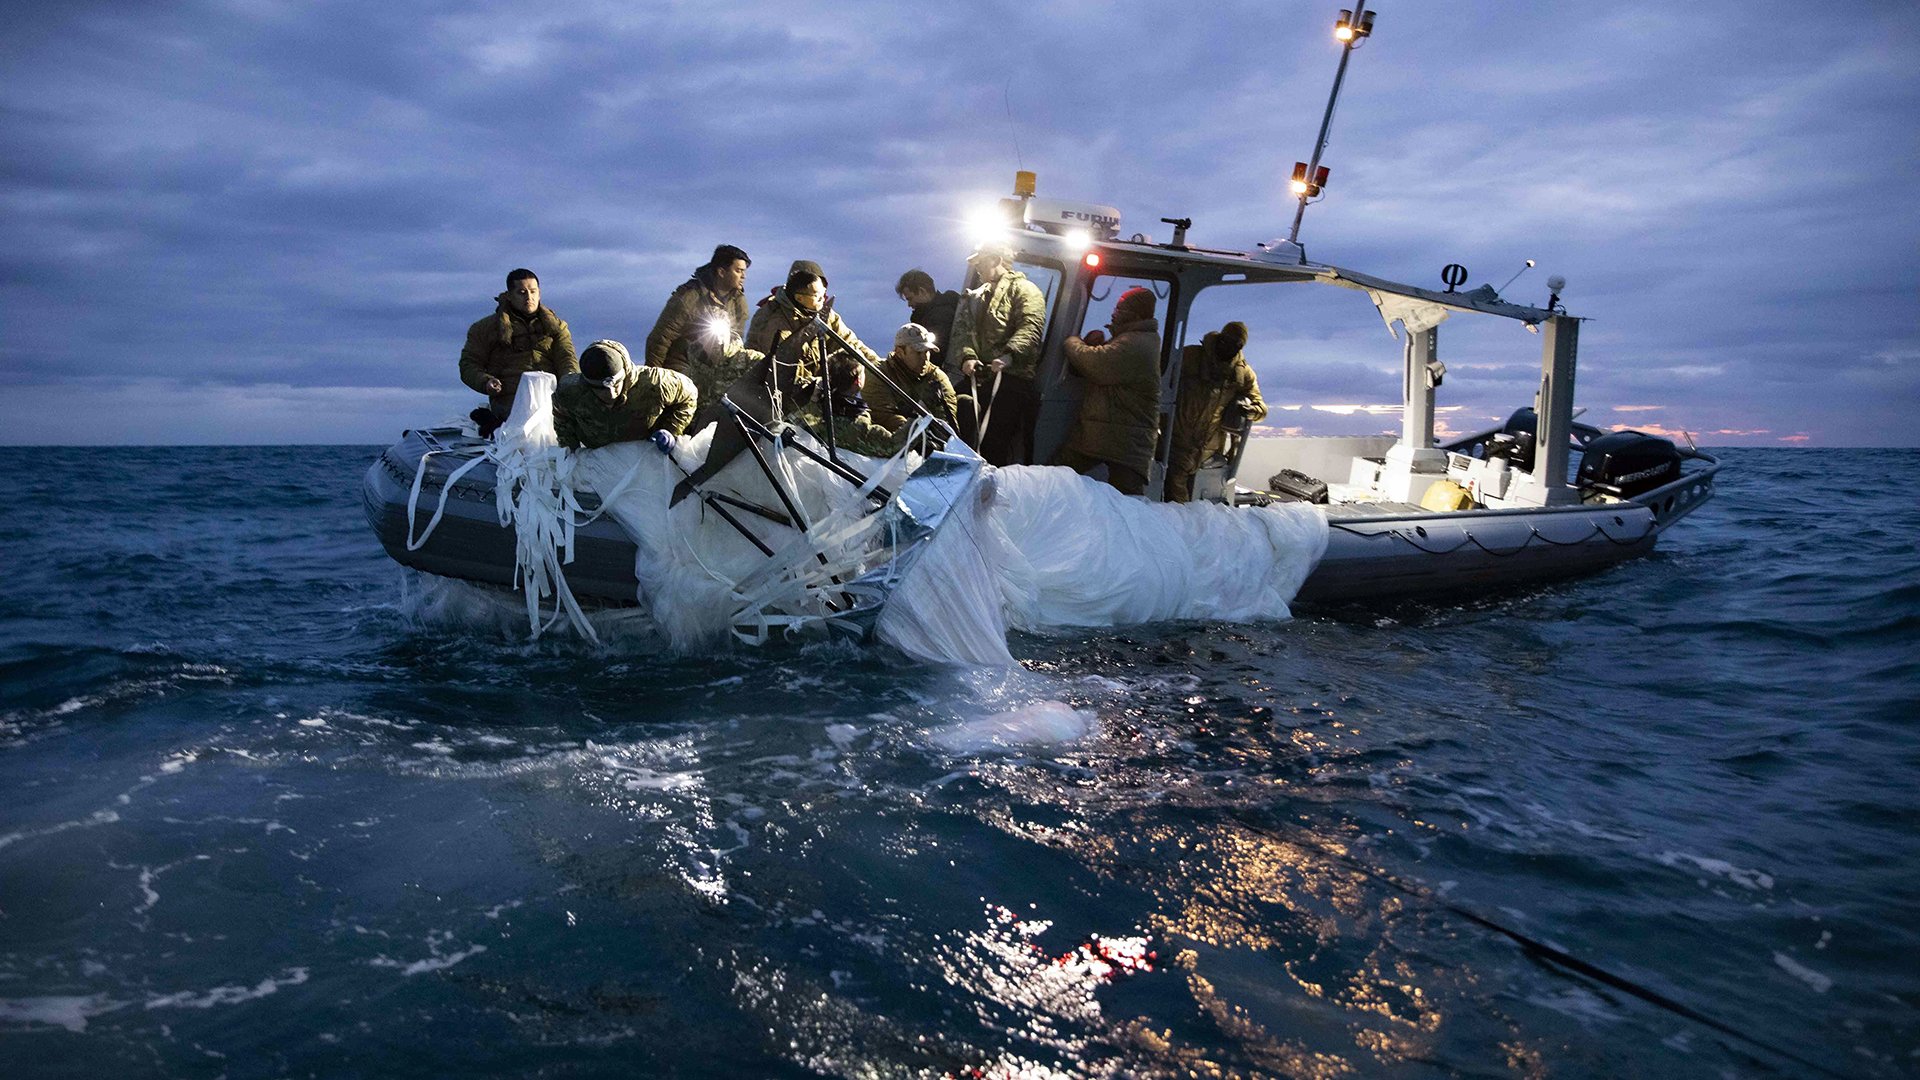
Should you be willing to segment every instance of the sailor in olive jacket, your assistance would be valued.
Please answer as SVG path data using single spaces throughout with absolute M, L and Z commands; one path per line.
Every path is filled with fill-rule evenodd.
M 729 338 L 740 339 L 746 330 L 750 313 L 743 289 L 750 261 L 744 251 L 731 245 L 720 245 L 708 263 L 695 270 L 692 277 L 672 292 L 646 339 L 645 365 L 668 368 L 693 377 L 697 385 L 702 381 L 696 369 L 703 356 L 713 354 L 712 345 L 725 345 Z M 689 347 L 696 343 L 707 347 L 696 349 Z
M 1012 266 L 1013 250 L 1003 244 L 981 248 L 970 260 L 981 283 L 961 296 L 943 363 L 956 388 L 963 388 L 976 399 L 965 424 L 983 458 L 995 465 L 1025 464 L 1031 461 L 1033 429 L 1040 401 L 1036 378 L 1045 328 L 1045 298 L 1040 289 Z
M 676 436 L 683 434 L 697 407 L 697 395 L 691 380 L 679 373 L 662 368 L 634 366 L 625 347 L 617 341 L 596 341 L 581 354 L 581 370 L 563 381 L 553 395 L 554 427 L 560 444 L 572 449 L 593 449 L 617 442 L 646 439 L 658 430 Z
M 831 388 L 825 407 L 817 400 L 809 405 L 803 414 L 808 430 L 824 444 L 828 438 L 827 409 L 831 409 L 833 443 L 839 450 L 874 457 L 892 457 L 905 445 L 907 431 L 893 431 L 874 422 L 869 406 L 862 394 L 865 374 L 863 366 L 848 353 L 841 351 L 834 354 L 829 362 Z
M 496 297 L 497 312 L 470 325 L 458 364 L 463 383 L 487 396 L 495 424 L 508 417 L 522 373 L 543 370 L 559 378 L 579 370 L 568 325 L 551 309 L 541 305 L 538 278 L 529 270 L 517 269 L 508 274 L 507 290 Z
M 849 345 L 877 363 L 880 357 L 863 343 L 833 309 L 825 293 L 827 282 L 817 263 L 801 259 L 794 263 L 786 285 L 775 289 L 759 303 L 746 335 L 745 347 L 761 354 L 774 354 L 776 342 L 798 338 L 798 379 L 816 380 L 825 377 L 827 357 L 841 346 L 827 335 L 818 332 L 812 324 L 816 314 Z
M 922 325 L 908 323 L 896 332 L 894 349 L 880 367 L 888 379 L 868 378 L 864 396 L 871 409 L 873 422 L 890 431 L 900 430 L 921 414 L 915 403 L 951 427 L 956 424 L 956 395 L 947 376 L 931 359 L 935 344 L 935 333 Z M 888 380 L 905 393 L 907 399 L 898 398 Z
M 1193 477 L 1204 462 L 1226 448 L 1228 426 L 1239 427 L 1263 420 L 1268 412 L 1260 393 L 1256 376 L 1242 355 L 1248 332 L 1244 324 L 1237 321 L 1227 323 L 1220 331 L 1205 333 L 1201 344 L 1183 348 L 1178 399 L 1172 432 L 1165 497 L 1170 503 L 1191 501 Z
M 1067 339 L 1063 347 L 1070 369 L 1086 381 L 1084 396 L 1070 434 L 1056 461 L 1086 474 L 1101 463 L 1108 465 L 1108 482 L 1125 494 L 1144 495 L 1157 438 L 1160 371 L 1160 334 L 1157 320 L 1153 317 L 1155 298 L 1151 290 L 1133 287 L 1120 296 L 1110 323 L 1111 340 L 1095 331 L 1085 340 L 1076 335 Z

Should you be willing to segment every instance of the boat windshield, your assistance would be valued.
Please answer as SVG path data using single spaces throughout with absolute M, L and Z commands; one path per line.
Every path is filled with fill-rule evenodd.
M 1240 321 L 1249 331 L 1244 353 L 1271 413 L 1268 425 L 1297 435 L 1366 436 L 1397 433 L 1404 405 L 1403 372 L 1404 330 L 1397 341 L 1364 291 L 1305 282 L 1227 282 L 1198 290 L 1191 302 L 1180 345 L 1195 345 L 1230 321 Z M 1514 401 L 1526 402 L 1539 383 L 1538 340 L 1512 320 L 1455 312 L 1439 330 L 1439 356 L 1449 370 L 1435 407 L 1436 432 L 1441 438 L 1498 425 L 1512 410 Z
M 1023 257 L 1014 261 L 1014 268 L 1023 274 L 1042 291 L 1045 301 L 1045 310 L 1050 314 L 1054 311 L 1062 275 L 1061 268 L 1050 264 L 1033 261 Z
M 1088 302 L 1079 332 L 1083 339 L 1090 331 L 1098 329 L 1105 331 L 1112 318 L 1114 304 L 1129 290 L 1137 287 L 1148 289 L 1155 296 L 1154 317 L 1159 321 L 1163 335 L 1162 368 L 1166 366 L 1168 354 L 1164 344 L 1164 335 L 1168 324 L 1169 298 L 1173 295 L 1174 283 L 1168 279 L 1122 275 L 1100 274 L 1090 278 Z

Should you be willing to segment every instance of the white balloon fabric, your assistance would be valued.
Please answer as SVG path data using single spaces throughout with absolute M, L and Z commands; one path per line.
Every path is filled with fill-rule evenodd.
M 1290 602 L 1327 547 L 1329 526 L 1319 507 L 1294 503 L 1232 508 L 1213 503 L 1165 504 L 1134 498 L 1064 467 L 1013 467 L 987 471 L 900 575 L 874 628 L 879 640 L 923 661 L 971 665 L 1011 665 L 1007 630 L 1116 626 L 1182 619 L 1249 621 L 1290 618 Z M 669 505 L 674 487 L 705 460 L 714 428 L 680 439 L 669 457 L 647 441 L 570 453 L 555 446 L 550 411 L 551 377 L 529 375 L 494 450 L 503 520 L 520 531 L 521 574 L 537 634 L 540 598 L 556 599 L 554 621 L 563 615 L 593 638 L 560 573 L 581 518 L 575 485 L 602 493 L 602 506 L 635 541 L 639 600 L 678 652 L 712 647 L 730 634 L 761 642 L 784 627 L 822 620 L 786 617 L 868 568 L 882 519 L 862 492 L 791 450 L 768 456 L 811 526 L 807 535 L 756 521 L 776 555 L 767 557 L 698 497 Z M 749 455 L 743 455 L 703 485 L 779 510 L 778 499 Z M 920 459 L 904 452 L 894 459 L 853 458 L 874 483 L 892 490 Z
M 964 663 L 1011 663 L 1004 639 L 1009 626 L 1026 630 L 1115 626 L 1183 619 L 1246 621 L 1290 618 L 1290 602 L 1326 550 L 1329 530 L 1323 511 L 1303 502 L 1232 508 L 1216 503 L 1166 504 L 1134 498 L 1066 468 L 1012 466 L 991 473 L 992 488 L 965 517 L 955 517 L 901 583 L 877 627 L 881 640 L 923 660 Z

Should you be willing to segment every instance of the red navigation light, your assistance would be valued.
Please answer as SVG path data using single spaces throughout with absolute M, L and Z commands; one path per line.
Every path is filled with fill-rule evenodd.
M 1095 252 L 1088 252 L 1084 257 L 1084 264 L 1090 268 L 1098 268 L 1101 263 L 1101 257 L 1099 253 Z

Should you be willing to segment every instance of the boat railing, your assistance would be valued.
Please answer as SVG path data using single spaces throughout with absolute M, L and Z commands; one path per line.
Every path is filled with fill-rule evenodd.
M 1689 514 L 1712 497 L 1714 477 L 1723 464 L 1717 458 L 1694 447 L 1680 451 L 1684 460 L 1705 462 L 1705 467 L 1686 472 L 1678 479 L 1633 497 L 1627 501 L 1648 507 L 1654 513 L 1656 530 L 1662 530 Z

